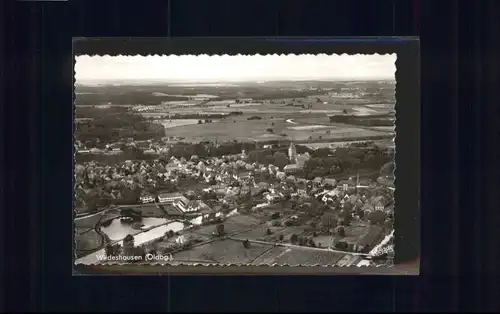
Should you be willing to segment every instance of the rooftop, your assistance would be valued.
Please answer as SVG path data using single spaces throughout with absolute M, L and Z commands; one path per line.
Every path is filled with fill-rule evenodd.
M 157 196 L 161 197 L 166 198 L 178 197 L 180 197 L 184 196 L 180 193 L 176 192 L 174 193 L 162 193 Z

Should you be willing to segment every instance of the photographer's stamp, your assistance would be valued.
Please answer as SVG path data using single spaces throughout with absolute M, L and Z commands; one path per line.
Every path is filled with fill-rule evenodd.
M 123 55 L 118 56 L 82 55 L 75 57 L 75 197 L 74 240 L 75 264 L 111 264 L 217 266 L 273 266 L 342 267 L 391 266 L 395 251 L 395 217 L 399 209 L 394 197 L 395 185 L 396 53 L 386 54 L 190 55 Z

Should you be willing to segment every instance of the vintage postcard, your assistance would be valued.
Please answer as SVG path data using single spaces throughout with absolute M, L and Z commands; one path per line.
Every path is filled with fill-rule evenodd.
M 383 54 L 166 55 L 79 55 L 75 57 L 75 165 L 74 244 L 75 264 L 167 265 L 212 266 L 271 266 L 306 267 L 391 266 L 395 252 L 395 213 L 399 210 L 394 198 L 396 81 L 395 77 L 397 53 Z

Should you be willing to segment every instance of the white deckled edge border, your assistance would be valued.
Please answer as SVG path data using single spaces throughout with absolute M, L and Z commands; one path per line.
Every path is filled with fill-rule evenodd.
M 96 264 L 75 263 L 77 259 L 76 250 L 76 230 L 74 220 L 76 216 L 76 201 L 75 197 L 76 179 L 75 164 L 76 166 L 75 135 L 74 131 L 75 126 L 76 108 L 76 94 L 75 92 L 76 76 L 75 66 L 78 58 L 74 54 L 73 59 L 73 178 L 73 218 L 72 222 L 73 226 L 73 267 L 82 265 L 87 266 L 138 266 L 143 267 L 166 266 L 192 266 L 214 268 L 250 267 L 269 268 L 296 267 L 319 268 L 378 268 L 383 267 L 387 268 L 396 266 L 394 264 L 386 265 L 387 264 L 377 265 L 364 265 L 360 266 L 356 265 L 340 266 L 334 265 L 321 265 L 317 264 L 309 265 L 305 265 L 273 264 L 269 265 L 241 264 L 200 263 L 191 263 L 187 264 L 181 263 L 149 263 L 145 264 L 139 263 L 109 263 L 103 262 Z M 106 54 L 85 54 L 77 56 L 98 57 L 114 57 L 118 56 L 127 57 L 132 57 L 171 56 L 202 56 L 209 57 L 232 56 L 328 56 L 335 55 L 342 56 L 375 55 L 381 56 L 396 54 L 395 67 L 395 86 L 394 123 L 394 137 L 392 140 L 395 146 L 393 158 L 394 168 L 393 170 L 394 184 L 396 188 L 396 160 L 397 148 L 395 144 L 397 135 L 397 108 L 398 102 L 397 97 L 398 81 L 397 83 L 398 61 L 397 53 L 392 53 L 358 53 L 354 54 L 344 53 L 340 54 L 330 53 L 332 54 L 322 53 L 315 54 L 311 53 L 297 54 L 292 53 L 254 54 L 207 54 L 203 53 L 199 54 L 137 54 L 133 55 L 125 54 L 118 54 L 114 55 Z M 394 244 L 394 252 L 396 255 L 396 248 Z M 397 216 L 395 212 L 394 219 Z M 350 251 L 345 254 L 349 255 Z

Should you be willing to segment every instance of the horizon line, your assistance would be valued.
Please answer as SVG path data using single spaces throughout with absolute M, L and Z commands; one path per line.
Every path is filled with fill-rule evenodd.
M 288 79 L 284 78 L 268 79 L 255 79 L 233 80 L 174 80 L 152 79 L 83 79 L 75 80 L 76 84 L 84 83 L 99 82 L 119 82 L 156 83 L 186 83 L 190 84 L 201 83 L 243 83 L 274 82 L 296 82 L 317 81 L 321 82 L 336 81 L 344 81 L 342 82 L 351 81 L 396 81 L 396 79 L 387 77 L 369 78 L 342 78 L 321 78 L 313 79 L 315 78 Z

